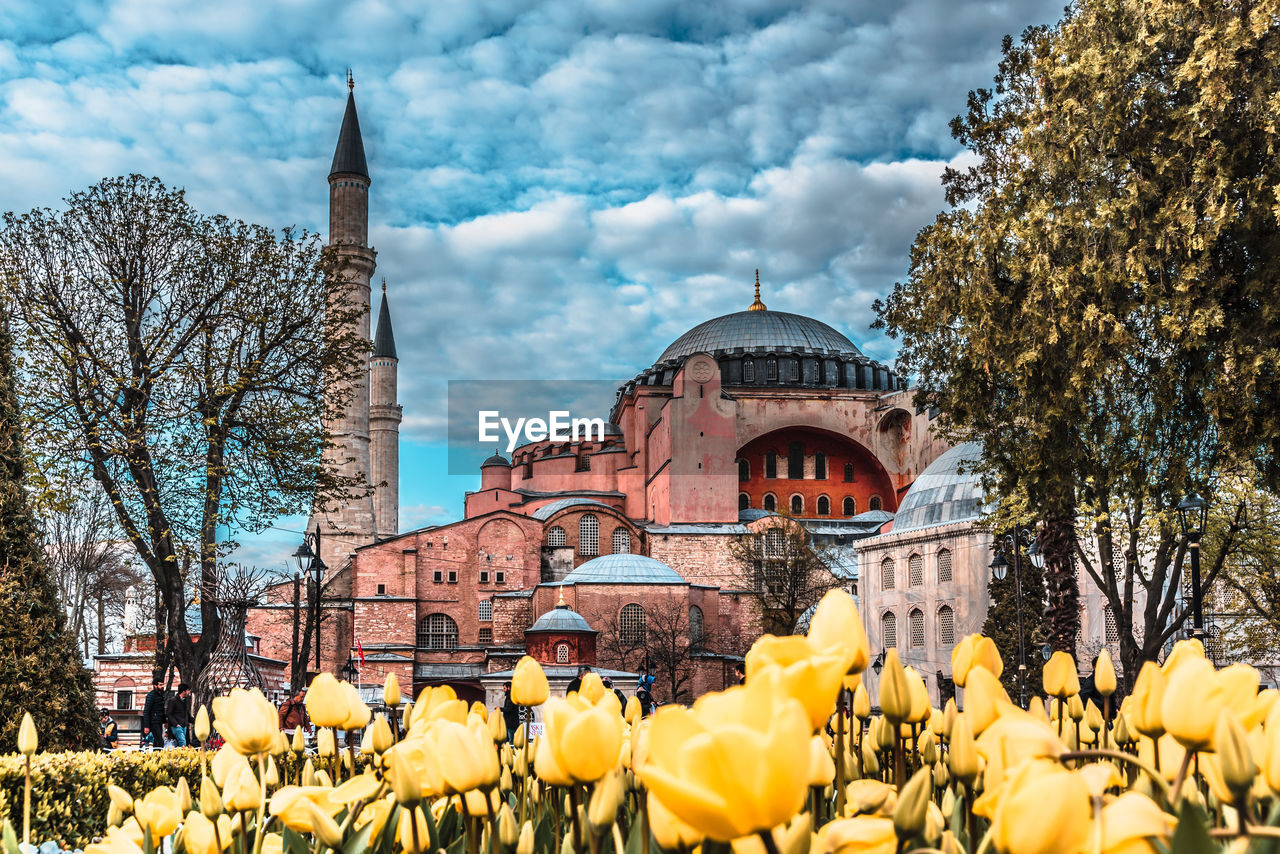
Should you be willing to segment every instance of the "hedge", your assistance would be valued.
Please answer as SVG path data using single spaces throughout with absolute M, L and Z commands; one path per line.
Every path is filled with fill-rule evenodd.
M 32 778 L 33 784 L 31 826 L 32 843 L 38 844 L 50 840 L 75 848 L 82 848 L 104 833 L 110 801 L 106 787 L 109 782 L 120 786 L 138 798 L 157 786 L 174 786 L 182 776 L 186 778 L 194 799 L 198 798 L 201 778 L 200 751 L 194 748 L 177 748 L 157 751 L 81 752 L 43 753 L 32 756 Z M 8 817 L 20 840 L 22 831 L 24 764 L 22 755 L 0 755 L 0 820 L 7 806 Z M 297 759 L 289 752 L 275 759 L 281 776 L 292 781 L 297 774 Z

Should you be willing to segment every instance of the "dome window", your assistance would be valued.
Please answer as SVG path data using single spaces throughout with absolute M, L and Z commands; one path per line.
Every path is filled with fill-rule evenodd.
M 854 498 L 846 496 L 843 500 L 843 511 L 842 515 L 851 517 L 856 515 L 856 502 Z
M 491 622 L 493 619 L 493 603 L 491 599 L 480 600 L 478 607 L 478 620 L 484 622 Z
M 756 381 L 755 364 L 752 359 L 745 359 L 743 363 L 743 379 L 744 383 L 753 383 Z
M 645 613 L 641 605 L 633 603 L 622 606 L 619 617 L 619 637 L 625 647 L 638 647 L 644 642 L 646 631 Z
M 938 583 L 951 583 L 953 580 L 952 563 L 952 555 L 950 550 L 944 548 L 939 550 L 937 557 L 938 579 Z
M 774 357 L 769 357 L 766 361 L 766 382 L 777 382 L 779 377 L 778 370 L 778 360 Z
M 910 555 L 909 560 L 909 585 L 913 587 L 923 586 L 923 559 L 918 553 Z
M 882 585 L 882 589 L 887 590 L 895 589 L 895 569 L 893 561 L 890 557 L 885 557 L 881 564 Z
M 870 497 L 869 504 L 869 509 L 872 511 L 877 511 L 882 510 L 882 499 L 877 495 Z
M 592 514 L 584 514 L 579 520 L 579 540 L 578 551 L 581 556 L 595 556 L 599 554 L 599 525 L 597 517 Z
M 555 653 L 556 664 L 568 664 L 570 661 L 570 646 L 566 643 L 556 644 Z
M 458 630 L 456 622 L 446 614 L 440 613 L 434 613 L 423 618 L 419 624 L 417 635 L 417 647 L 428 649 L 452 649 L 458 646 Z

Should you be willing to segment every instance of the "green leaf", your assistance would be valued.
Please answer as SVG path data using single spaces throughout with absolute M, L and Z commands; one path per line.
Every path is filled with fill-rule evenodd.
M 641 854 L 643 848 L 642 843 L 644 830 L 642 822 L 637 814 L 636 819 L 633 823 L 630 832 L 626 841 L 626 849 L 625 854 Z M 655 851 L 660 850 L 656 842 L 651 839 L 651 851 Z
M 1219 848 L 1213 841 L 1208 832 L 1209 821 L 1207 815 L 1197 806 L 1184 799 L 1179 812 L 1178 821 L 1172 840 L 1172 854 L 1218 854 Z
M 282 830 L 283 847 L 285 854 L 309 854 L 309 847 L 305 839 L 297 832 L 285 826 Z
M 14 830 L 11 821 L 5 820 L 3 827 L 3 847 L 6 854 L 19 854 L 20 851 Z

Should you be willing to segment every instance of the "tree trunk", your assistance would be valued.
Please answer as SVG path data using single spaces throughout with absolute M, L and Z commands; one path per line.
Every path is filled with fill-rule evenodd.
M 1077 653 L 1076 642 L 1080 627 L 1079 591 L 1074 559 L 1075 548 L 1073 514 L 1061 513 L 1047 518 L 1041 531 L 1041 547 L 1045 556 L 1045 580 L 1047 601 L 1045 611 L 1046 626 L 1050 644 L 1054 651 L 1065 651 L 1075 657 Z
M 97 603 L 97 654 L 102 655 L 106 653 L 105 630 L 106 621 L 105 614 L 105 591 L 99 591 Z

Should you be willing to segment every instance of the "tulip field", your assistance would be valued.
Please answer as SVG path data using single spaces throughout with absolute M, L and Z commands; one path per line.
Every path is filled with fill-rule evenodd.
M 1130 695 L 1112 709 L 1116 673 L 1104 654 L 1094 675 L 1105 708 L 1081 702 L 1074 660 L 1058 652 L 1044 670 L 1044 694 L 1025 710 L 1012 703 L 999 682 L 1003 666 L 994 644 L 982 636 L 968 636 L 953 650 L 953 679 L 963 690 L 963 707 L 932 708 L 922 679 L 889 649 L 879 681 L 880 712 L 874 714 L 860 676 L 870 653 L 852 597 L 835 591 L 821 601 L 807 636 L 762 637 L 746 656 L 746 684 L 701 697 L 691 708 L 667 705 L 645 719 L 633 699 L 626 707 L 592 675 L 568 698 L 551 698 L 540 666 L 527 656 L 517 667 L 511 692 L 517 704 L 541 707 L 545 733 L 534 739 L 506 732 L 502 718 L 436 687 L 405 706 L 402 722 L 372 715 L 353 687 L 324 673 L 313 682 L 305 703 L 322 736 L 314 757 L 279 733 L 275 709 L 256 691 L 233 691 L 197 722 L 197 730 L 216 729 L 226 746 L 200 757 L 200 782 L 133 792 L 111 784 L 109 810 L 86 854 L 362 854 L 534 854 L 827 854 L 831 852 L 1048 854 L 1052 852 L 1268 852 L 1280 850 L 1280 705 L 1275 691 L 1260 691 L 1257 671 L 1239 664 L 1216 671 L 1196 641 L 1179 642 L 1162 665 L 1145 664 Z M 3 827 L 6 853 L 17 854 L 30 829 L 13 820 Z M 20 746 L 29 763 L 39 735 L 24 725 Z M 30 816 L 30 776 L 23 805 L 9 804 L 9 814 Z M 386 692 L 393 708 L 400 690 L 390 679 Z M 349 748 L 337 748 L 335 731 L 347 731 Z

